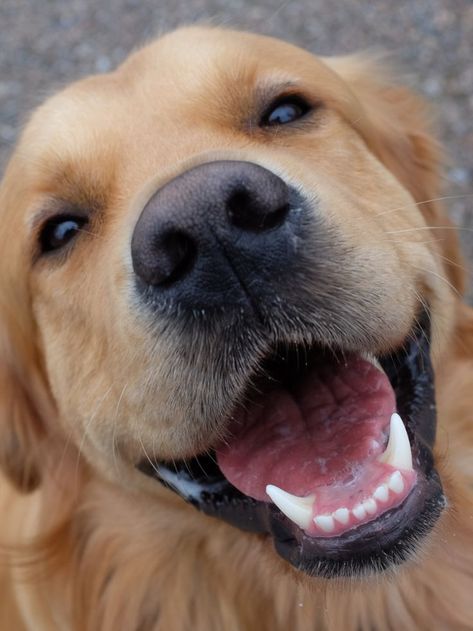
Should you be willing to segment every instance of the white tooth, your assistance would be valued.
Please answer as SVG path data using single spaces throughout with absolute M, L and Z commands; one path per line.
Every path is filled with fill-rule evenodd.
M 291 494 L 273 485 L 267 485 L 266 492 L 274 503 L 286 516 L 303 529 L 307 529 L 310 524 L 312 516 L 315 495 L 311 495 L 306 497 L 299 497 Z
M 332 516 L 335 520 L 344 525 L 348 524 L 349 520 L 349 511 L 348 509 L 343 507 L 338 509 L 332 513 Z
M 314 518 L 315 525 L 326 532 L 331 532 L 335 529 L 335 525 L 333 517 L 329 515 L 321 515 Z
M 352 511 L 354 515 L 359 521 L 363 520 L 366 516 L 366 511 L 363 505 L 359 504 L 353 508 Z
M 388 444 L 384 453 L 379 456 L 378 461 L 388 464 L 399 469 L 412 470 L 412 455 L 408 436 L 403 422 L 400 416 L 396 413 L 391 415 L 390 428 L 390 432 Z
M 365 500 L 362 505 L 368 514 L 373 515 L 377 512 L 377 506 L 376 501 L 372 498 L 368 498 L 370 499 Z
M 389 488 L 393 491 L 398 494 L 402 493 L 404 489 L 404 481 L 400 472 L 396 470 L 390 477 L 388 483 Z
M 373 494 L 373 497 L 377 500 L 383 502 L 383 503 L 388 501 L 389 496 L 389 492 L 388 488 L 386 484 L 385 484 L 378 486 Z

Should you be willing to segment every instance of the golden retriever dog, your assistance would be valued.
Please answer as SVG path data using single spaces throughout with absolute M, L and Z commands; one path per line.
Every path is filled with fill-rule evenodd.
M 212 28 L 190 27 L 171 33 L 130 56 L 115 72 L 81 80 L 49 99 L 31 118 L 10 161 L 1 187 L 0 276 L 0 505 L 1 631 L 305 631 L 464 630 L 473 628 L 473 312 L 462 302 L 463 274 L 456 233 L 440 204 L 441 152 L 431 133 L 426 106 L 377 62 L 361 56 L 321 58 L 272 38 Z

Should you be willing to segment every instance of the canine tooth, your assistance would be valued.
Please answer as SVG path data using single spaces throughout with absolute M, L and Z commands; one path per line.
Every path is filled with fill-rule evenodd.
M 348 524 L 349 520 L 349 511 L 348 509 L 343 507 L 338 509 L 332 513 L 332 516 L 335 520 L 344 525 Z
M 365 510 L 368 514 L 373 515 L 377 512 L 377 505 L 375 500 L 376 499 L 370 498 L 366 500 L 362 504 Z
M 390 477 L 388 483 L 389 488 L 393 491 L 398 494 L 402 493 L 404 489 L 404 481 L 400 472 L 396 470 Z
M 382 502 L 386 502 L 388 500 L 389 496 L 389 492 L 388 488 L 386 484 L 381 484 L 383 485 L 378 486 L 373 494 L 373 497 L 377 500 Z
M 359 504 L 353 508 L 352 511 L 355 517 L 356 518 L 360 521 L 366 517 L 366 512 L 365 507 L 361 504 Z
M 315 499 L 315 495 L 311 495 L 307 497 L 298 497 L 287 492 L 274 485 L 267 485 L 266 492 L 273 502 L 286 516 L 303 529 L 308 529 L 312 516 L 312 510 Z
M 314 518 L 314 522 L 318 527 L 326 532 L 331 532 L 335 529 L 335 525 L 333 517 L 329 515 L 321 515 Z
M 378 457 L 378 461 L 388 464 L 399 469 L 412 470 L 412 458 L 411 449 L 408 436 L 403 422 L 401 418 L 397 413 L 393 413 L 391 417 L 390 426 L 390 432 L 388 444 L 384 453 Z

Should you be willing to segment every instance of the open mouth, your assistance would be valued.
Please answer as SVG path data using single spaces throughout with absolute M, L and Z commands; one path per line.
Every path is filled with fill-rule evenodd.
M 270 535 L 279 554 L 298 569 L 314 576 L 335 577 L 384 570 L 405 560 L 416 549 L 416 544 L 433 526 L 445 503 L 439 478 L 433 466 L 432 448 L 435 438 L 434 376 L 430 360 L 429 320 L 426 313 L 401 348 L 385 357 L 331 351 L 321 346 L 306 347 L 277 345 L 264 361 L 241 403 L 235 407 L 225 440 L 210 453 L 172 464 L 143 462 L 139 469 L 159 480 L 206 514 L 218 517 L 243 530 Z

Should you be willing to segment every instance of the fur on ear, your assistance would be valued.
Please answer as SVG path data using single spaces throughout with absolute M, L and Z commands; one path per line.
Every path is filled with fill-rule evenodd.
M 41 448 L 45 434 L 42 419 L 47 403 L 47 399 L 32 339 L 32 324 L 28 315 L 29 307 L 27 299 L 21 300 L 17 292 L 8 292 L 7 288 L 3 286 L 0 304 L 0 468 L 19 491 L 28 492 L 37 488 L 41 480 Z
M 465 282 L 457 232 L 440 202 L 442 173 L 444 158 L 441 146 L 432 133 L 432 115 L 426 102 L 414 92 L 398 83 L 395 71 L 383 62 L 365 55 L 352 55 L 345 57 L 328 58 L 324 60 L 349 86 L 359 107 L 356 113 L 348 111 L 343 112 L 348 122 L 357 129 L 374 155 L 384 164 L 411 194 L 433 233 L 433 240 L 437 243 L 443 259 L 444 268 L 449 281 L 462 294 Z
M 12 368 L 1 365 L 0 370 L 0 467 L 3 472 L 18 489 L 24 492 L 32 491 L 39 486 L 41 480 L 40 469 L 40 447 L 42 436 L 42 426 L 31 397 Z
M 44 447 L 46 432 L 44 420 L 49 417 L 54 406 L 46 381 L 37 345 L 35 328 L 32 312 L 29 285 L 30 253 L 24 239 L 19 237 L 24 229 L 22 207 L 29 202 L 29 192 L 26 184 L 24 163 L 14 154 L 6 170 L 0 189 L 0 214 L 2 218 L 2 228 L 0 232 L 0 251 L 2 255 L 2 264 L 0 268 L 0 469 L 15 487 L 23 492 L 29 492 L 37 488 L 41 481 L 41 472 L 44 468 L 44 457 L 47 453 Z
M 16 285 L 5 280 L 7 265 L 2 268 L 3 275 L 0 285 L 0 469 L 15 487 L 24 492 L 30 492 L 40 485 L 43 460 L 41 454 L 45 436 L 45 426 L 43 420 L 49 412 L 51 402 L 44 381 L 34 339 L 34 326 L 31 319 L 28 292 L 23 287 L 22 274 L 18 274 Z

